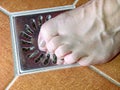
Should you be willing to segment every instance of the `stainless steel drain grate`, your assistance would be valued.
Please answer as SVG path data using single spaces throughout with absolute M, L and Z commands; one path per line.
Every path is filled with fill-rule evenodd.
M 37 68 L 52 66 L 56 65 L 57 59 L 58 58 L 54 55 L 52 55 L 43 51 L 41 51 L 38 49 L 37 38 L 38 40 L 38 35 L 40 31 L 41 25 L 45 22 L 59 14 L 65 11 L 57 11 L 55 12 L 44 13 L 42 14 L 28 15 L 15 17 L 14 22 L 16 23 L 14 23 L 16 27 L 15 28 L 16 32 L 17 31 L 18 40 L 19 44 L 19 50 L 17 51 L 20 51 L 20 58 L 21 56 L 20 62 L 22 69 L 23 70 L 27 70 Z
M 49 69 L 60 68 L 58 67 L 62 65 L 56 65 L 57 59 L 57 58 L 55 54 L 53 54 L 53 55 L 43 51 L 39 50 L 38 47 L 37 41 L 39 32 L 40 32 L 41 25 L 50 19 L 55 17 L 56 16 L 61 13 L 69 10 L 75 8 L 72 6 L 67 6 L 69 7 L 56 8 L 52 9 L 48 9 L 32 11 L 24 12 L 12 13 L 11 18 L 10 16 L 11 24 L 11 28 L 13 45 L 15 61 L 15 70 L 17 74 L 20 74 L 34 72 L 42 70 L 47 70 Z

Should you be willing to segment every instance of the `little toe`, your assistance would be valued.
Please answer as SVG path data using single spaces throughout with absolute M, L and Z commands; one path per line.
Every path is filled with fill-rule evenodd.
M 71 47 L 69 45 L 65 44 L 66 45 L 62 45 L 58 47 L 55 51 L 56 56 L 61 59 L 65 58 L 64 57 L 72 52 L 71 49 Z
M 78 62 L 81 66 L 88 66 L 92 64 L 93 58 L 92 56 L 89 56 L 81 58 Z
M 54 53 L 54 52 L 56 49 L 58 47 L 63 44 L 63 38 L 60 36 L 56 36 L 52 38 L 46 45 L 47 48 L 49 52 Z
M 71 64 L 75 63 L 81 58 L 84 56 L 85 56 L 85 54 L 81 52 L 72 52 L 72 53 L 64 57 L 64 64 Z

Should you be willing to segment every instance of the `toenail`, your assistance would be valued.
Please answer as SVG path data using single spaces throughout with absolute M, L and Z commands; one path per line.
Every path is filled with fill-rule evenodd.
M 46 43 L 45 42 L 44 40 L 41 40 L 39 46 L 40 47 L 44 47 Z

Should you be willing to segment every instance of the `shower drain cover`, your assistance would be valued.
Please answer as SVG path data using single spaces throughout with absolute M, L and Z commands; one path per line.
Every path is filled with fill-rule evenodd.
M 30 15 L 24 16 L 20 16 L 15 18 L 15 23 L 18 39 L 19 44 L 20 58 L 21 56 L 20 62 L 23 70 L 27 70 L 29 69 L 45 67 L 52 66 L 56 65 L 57 58 L 55 55 L 52 55 L 43 51 L 41 51 L 38 49 L 37 38 L 38 40 L 38 35 L 40 31 L 41 25 L 45 22 L 53 17 L 54 17 L 62 12 L 63 11 L 58 11 L 60 12 L 52 12 L 41 14 Z M 56 57 L 56 58 L 52 58 L 55 57 Z
M 53 18 L 59 14 L 66 11 L 72 9 L 67 7 L 68 8 L 59 8 L 52 10 L 54 9 L 49 10 L 45 9 L 40 11 L 41 10 L 35 11 L 17 13 L 13 13 L 10 18 L 11 18 L 11 30 L 12 34 L 13 44 L 15 59 L 15 68 L 17 73 L 29 72 L 39 70 L 44 68 L 44 69 L 56 66 L 59 66 L 55 63 L 57 62 L 57 58 L 55 54 L 50 54 L 46 52 L 39 50 L 38 47 L 37 41 L 39 32 L 40 32 L 41 25 L 50 19 Z

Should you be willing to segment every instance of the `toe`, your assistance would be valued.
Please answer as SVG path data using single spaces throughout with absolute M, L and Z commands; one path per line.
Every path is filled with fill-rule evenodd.
M 70 46 L 66 44 L 67 45 L 62 45 L 58 47 L 55 51 L 56 56 L 61 59 L 65 58 L 63 57 L 71 53 L 72 51 L 71 52 L 71 47 Z
M 62 42 L 63 40 L 61 36 L 56 36 L 52 38 L 46 45 L 49 52 L 54 53 L 54 52 L 56 49 L 58 47 L 64 43 Z
M 85 56 L 85 54 L 81 52 L 72 52 L 72 53 L 64 57 L 64 63 L 67 64 L 71 64 L 75 63 L 81 58 L 84 56 Z
M 46 23 L 42 25 L 40 33 L 42 35 L 42 39 L 46 41 L 45 42 L 51 41 L 50 40 L 51 38 L 57 35 L 58 35 L 57 29 L 55 24 L 53 23 L 55 22 L 51 22 L 50 21 L 46 22 Z
M 63 64 L 64 61 L 60 59 L 58 59 L 57 62 L 58 66 L 59 65 Z
M 92 64 L 93 58 L 92 56 L 89 56 L 81 58 L 78 62 L 81 66 L 88 66 Z
M 51 38 L 57 35 L 58 35 L 57 30 L 55 27 L 54 21 L 53 23 L 50 19 L 48 22 L 44 23 L 41 27 L 38 37 L 38 45 L 39 49 L 44 51 L 47 50 L 46 45 Z

